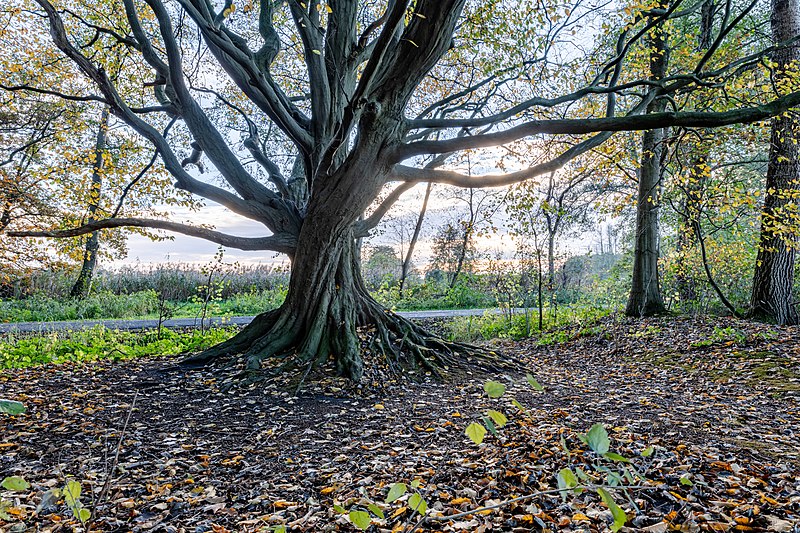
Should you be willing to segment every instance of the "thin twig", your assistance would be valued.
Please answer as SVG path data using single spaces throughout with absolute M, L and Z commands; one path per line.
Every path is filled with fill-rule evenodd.
M 96 518 L 96 512 L 98 507 L 106 498 L 110 487 L 114 472 L 117 467 L 122 444 L 125 436 L 128 425 L 138 397 L 139 391 L 137 390 L 134 395 L 134 397 L 128 410 L 126 418 L 119 436 L 115 453 L 110 469 L 107 472 L 105 481 L 97 499 L 93 502 L 90 521 L 87 523 L 86 530 L 89 531 Z

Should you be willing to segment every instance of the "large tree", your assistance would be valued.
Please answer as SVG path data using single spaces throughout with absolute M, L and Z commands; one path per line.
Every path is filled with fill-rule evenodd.
M 796 250 L 800 243 L 800 201 L 800 148 L 797 141 L 800 136 L 800 122 L 795 112 L 786 113 L 773 119 L 764 204 L 761 217 L 761 230 L 753 283 L 750 314 L 757 317 L 772 320 L 780 324 L 797 324 L 800 320 L 797 304 L 793 299 L 793 291 Z M 797 38 L 800 33 L 800 3 L 796 0 L 772 0 L 771 28 L 774 41 L 778 43 Z M 780 48 L 774 54 L 772 60 L 776 63 L 775 84 L 779 91 L 795 88 L 800 84 L 800 44 L 794 42 L 791 46 Z
M 107 104 L 114 116 L 153 143 L 177 188 L 218 203 L 265 226 L 265 237 L 243 238 L 201 227 L 160 220 L 122 218 L 98 220 L 66 232 L 44 232 L 37 235 L 63 236 L 123 225 L 160 228 L 200 236 L 229 247 L 279 251 L 291 257 L 292 271 L 287 298 L 279 309 L 262 314 L 231 340 L 194 358 L 201 363 L 230 354 L 244 354 L 247 369 L 257 369 L 267 357 L 282 356 L 288 365 L 308 367 L 332 357 L 339 372 L 358 381 L 364 372 L 356 326 L 373 325 L 390 367 L 421 366 L 434 370 L 460 362 L 453 352 L 466 348 L 449 344 L 384 309 L 368 295 L 361 277 L 355 241 L 370 231 L 395 200 L 416 182 L 438 182 L 464 187 L 505 186 L 554 171 L 573 158 L 601 144 L 617 130 L 650 130 L 672 126 L 707 127 L 767 119 L 800 103 L 800 92 L 719 112 L 671 111 L 648 113 L 655 96 L 680 98 L 699 86 L 730 84 L 739 72 L 758 66 L 762 53 L 744 55 L 732 61 L 718 61 L 713 53 L 732 33 L 739 18 L 756 4 L 728 0 L 730 15 L 715 44 L 687 70 L 656 79 L 639 79 L 625 69 L 651 29 L 672 18 L 700 16 L 692 4 L 677 0 L 667 9 L 649 7 L 623 10 L 577 0 L 569 7 L 531 2 L 467 2 L 463 0 L 389 0 L 385 2 L 269 0 L 239 5 L 201 0 L 122 0 L 126 19 L 111 28 L 103 16 L 79 16 L 66 0 L 36 0 L 56 45 L 97 88 L 97 94 L 81 95 Z M 438 155 L 478 150 L 490 158 L 491 148 L 520 139 L 546 135 L 565 135 L 569 147 L 552 159 L 541 158 L 529 167 L 493 174 L 467 173 L 425 165 Z M 133 60 L 145 63 L 152 71 L 152 97 L 122 98 L 117 83 L 87 49 L 99 41 L 127 47 Z M 560 48 L 571 31 L 593 31 L 607 18 L 625 19 L 618 37 L 585 58 L 580 35 Z M 163 125 L 175 119 L 194 150 L 185 159 L 177 154 L 187 145 L 163 134 Z M 219 181 L 201 180 L 187 165 L 208 160 Z M 385 186 L 395 187 L 366 220 L 362 215 Z M 295 159 L 280 158 L 288 148 L 297 154 Z M 112 11 L 104 2 L 90 9 Z

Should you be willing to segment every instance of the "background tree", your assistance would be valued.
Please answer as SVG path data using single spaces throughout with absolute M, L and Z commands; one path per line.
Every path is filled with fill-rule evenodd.
M 7 232 L 53 227 L 70 228 L 93 220 L 144 213 L 164 215 L 164 206 L 194 206 L 186 194 L 163 191 L 172 188 L 171 180 L 161 167 L 148 143 L 109 117 L 109 112 L 91 94 L 91 83 L 54 46 L 31 29 L 38 18 L 32 11 L 9 5 L 0 9 L 0 42 L 3 52 L 0 60 L 0 96 L 7 114 L 19 126 L 3 137 L 4 172 L 10 183 L 29 198 L 38 198 L 36 210 L 17 208 L 8 211 Z M 66 262 L 79 261 L 83 263 L 72 292 L 76 296 L 85 295 L 98 256 L 122 258 L 127 252 L 126 238 L 130 231 L 118 228 L 103 231 L 105 246 L 100 249 L 100 231 L 92 232 L 88 238 L 76 237 L 59 241 L 43 254 Z M 97 37 L 103 32 L 116 32 L 89 21 L 96 19 L 110 22 L 97 11 L 80 13 L 67 9 L 68 15 L 82 21 L 90 35 L 83 51 L 105 66 L 106 71 L 129 96 L 139 83 L 123 77 L 136 75 L 137 71 L 120 52 L 125 47 L 118 43 L 111 47 Z M 19 247 L 19 240 L 2 236 L 4 250 L 23 250 L 19 257 L 30 261 L 30 252 L 40 247 L 30 242 Z M 154 234 L 142 228 L 133 231 L 155 238 Z
M 797 324 L 800 318 L 792 293 L 793 289 L 795 261 L 800 232 L 800 210 L 798 204 L 800 193 L 800 148 L 797 141 L 800 136 L 800 124 L 796 112 L 789 111 L 773 119 L 766 183 L 766 192 L 761 218 L 761 230 L 755 268 L 750 315 L 773 320 L 780 324 Z M 800 4 L 795 0 L 772 0 L 771 33 L 776 44 L 790 43 L 775 50 L 771 60 L 775 62 L 774 86 L 779 93 L 785 93 L 797 89 L 800 78 L 800 46 L 797 42 L 797 37 L 800 33 Z
M 644 131 L 642 135 L 641 163 L 638 172 L 638 184 L 636 224 L 634 236 L 634 252 L 631 290 L 625 312 L 628 316 L 652 316 L 665 311 L 660 289 L 659 272 L 659 226 L 658 222 L 663 165 L 665 134 L 664 127 Z M 662 21 L 651 30 L 649 68 L 650 80 L 657 84 L 666 77 L 669 63 L 670 47 L 668 43 L 669 35 Z M 651 89 L 651 100 L 647 106 L 647 113 L 663 113 L 667 105 L 667 101 L 658 89 Z M 661 4 L 661 9 L 667 9 L 669 4 Z
M 87 221 L 90 223 L 95 221 L 99 218 L 100 198 L 102 190 L 103 174 L 105 165 L 106 143 L 107 132 L 109 124 L 109 114 L 108 109 L 104 107 L 98 128 L 95 146 L 95 154 L 92 170 L 92 175 L 87 209 L 88 213 Z M 84 297 L 88 294 L 97 263 L 97 256 L 100 245 L 99 241 L 100 231 L 96 230 L 91 232 L 86 240 L 81 266 L 78 276 L 70 292 L 71 297 Z

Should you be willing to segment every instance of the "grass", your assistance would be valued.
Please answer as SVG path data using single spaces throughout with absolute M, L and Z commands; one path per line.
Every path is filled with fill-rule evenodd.
M 164 293 L 151 289 L 130 293 L 117 294 L 107 291 L 94 293 L 82 300 L 71 299 L 64 297 L 49 297 L 38 294 L 25 298 L 0 300 L 0 322 L 38 322 L 76 320 L 121 319 L 158 319 L 160 309 L 165 309 L 171 318 L 196 317 L 202 315 L 206 289 L 202 286 L 187 298 L 165 298 Z M 252 288 L 242 292 L 229 292 L 213 287 L 206 309 L 206 316 L 226 317 L 255 315 L 279 307 L 286 297 L 287 286 L 276 282 L 271 288 L 260 290 Z M 409 297 L 400 300 L 381 302 L 388 307 L 403 311 L 438 309 L 469 309 L 496 306 L 495 300 L 474 290 L 466 290 L 461 286 L 442 294 L 420 293 L 415 298 Z M 382 293 L 378 292 L 374 295 L 381 301 Z
M 166 356 L 199 351 L 230 338 L 237 331 L 235 327 L 213 328 L 205 332 L 197 330 L 185 331 L 162 330 L 160 336 L 156 331 L 132 332 L 113 330 L 101 326 L 97 326 L 86 330 L 62 332 L 56 332 L 39 336 L 7 336 L 0 344 L 0 369 L 21 368 L 46 364 L 83 363 L 105 359 L 122 360 L 146 356 Z
M 486 314 L 482 316 L 454 317 L 450 322 L 448 336 L 451 340 L 466 342 L 499 338 L 509 338 L 517 340 L 536 336 L 539 345 L 560 344 L 584 335 L 601 334 L 602 330 L 595 324 L 598 320 L 611 314 L 615 309 L 576 304 L 576 305 L 560 307 L 555 319 L 547 308 L 545 311 L 542 330 L 538 330 L 538 315 L 535 309 L 506 314 Z

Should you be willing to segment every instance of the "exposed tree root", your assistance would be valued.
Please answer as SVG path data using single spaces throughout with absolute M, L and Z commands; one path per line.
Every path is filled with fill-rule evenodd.
M 234 380 L 240 384 L 250 384 L 268 379 L 282 373 L 292 372 L 300 375 L 298 390 L 313 369 L 332 361 L 337 373 L 358 383 L 364 375 L 365 355 L 378 356 L 392 374 L 400 376 L 422 370 L 442 379 L 452 369 L 475 370 L 483 372 L 493 372 L 517 366 L 517 360 L 502 357 L 484 348 L 459 342 L 448 341 L 407 319 L 385 309 L 369 297 L 361 300 L 357 313 L 348 321 L 348 311 L 355 308 L 351 305 L 342 306 L 330 301 L 327 313 L 314 313 L 311 320 L 303 323 L 285 307 L 262 314 L 231 339 L 184 360 L 182 366 L 195 367 L 209 365 L 236 365 L 243 369 Z M 360 336 L 356 329 L 356 323 L 363 328 Z

